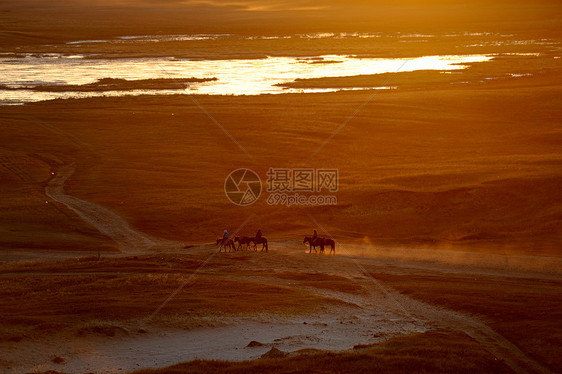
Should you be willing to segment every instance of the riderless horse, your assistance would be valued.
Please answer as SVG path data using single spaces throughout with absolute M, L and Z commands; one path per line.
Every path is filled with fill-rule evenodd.
M 250 247 L 250 245 L 253 241 L 251 237 L 241 236 L 236 236 L 234 239 L 234 241 L 239 243 L 238 250 L 240 250 L 242 246 L 242 245 L 246 244 L 246 249 L 247 251 Z

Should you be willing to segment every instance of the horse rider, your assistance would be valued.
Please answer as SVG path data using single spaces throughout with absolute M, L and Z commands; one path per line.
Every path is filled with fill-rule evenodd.
M 222 246 L 224 246 L 226 243 L 228 239 L 229 235 L 228 231 L 225 228 L 223 234 Z
M 257 240 L 261 239 L 262 235 L 261 229 L 258 229 L 257 233 L 256 233 L 255 237 Z
M 317 231 L 315 230 L 314 230 L 312 238 L 312 241 L 316 240 L 318 237 Z

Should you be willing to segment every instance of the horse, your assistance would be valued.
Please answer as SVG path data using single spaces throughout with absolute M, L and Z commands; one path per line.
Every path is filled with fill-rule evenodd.
M 333 251 L 335 255 L 335 241 L 331 239 L 327 238 L 322 238 L 324 241 L 324 245 L 327 246 L 329 245 L 331 247 L 330 251 L 330 255 Z M 321 251 L 321 253 L 324 253 L 324 248 L 322 248 Z
M 221 250 L 223 246 L 225 249 L 225 253 L 227 247 L 230 248 L 230 251 L 235 250 L 236 250 L 236 248 L 233 240 L 229 238 L 224 239 L 226 238 L 218 237 L 215 244 L 220 245 L 219 249 L 219 253 Z
M 268 240 L 264 237 L 258 237 L 260 238 L 255 237 L 253 238 L 251 238 L 251 240 L 254 244 L 254 250 L 257 251 L 257 246 L 258 244 L 262 244 L 262 248 L 261 251 L 263 252 L 264 248 L 267 253 L 268 251 Z
M 238 250 L 240 250 L 241 246 L 245 244 L 246 244 L 246 249 L 249 249 L 250 245 L 251 242 L 252 244 L 252 238 L 244 236 L 236 236 L 234 240 L 234 241 L 239 243 Z
M 309 244 L 309 252 L 310 254 L 313 247 L 315 251 L 315 253 L 317 252 L 316 247 L 319 246 L 320 246 L 320 252 L 322 253 L 324 250 L 324 239 L 322 238 L 317 237 L 317 238 L 313 240 L 311 237 L 305 237 L 303 241 L 303 244 L 308 242 Z

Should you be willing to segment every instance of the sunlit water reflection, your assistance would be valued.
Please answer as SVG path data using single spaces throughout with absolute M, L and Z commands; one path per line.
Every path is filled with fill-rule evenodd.
M 297 89 L 279 86 L 300 79 L 341 77 L 415 71 L 420 70 L 437 70 L 444 71 L 464 69 L 468 64 L 489 61 L 494 57 L 490 55 L 465 55 L 427 56 L 408 59 L 363 58 L 339 55 L 327 55 L 307 58 L 287 57 L 271 57 L 258 59 L 201 60 L 166 58 L 102 59 L 90 59 L 82 55 L 69 56 L 52 54 L 30 55 L 24 57 L 6 56 L 0 57 L 0 81 L 4 88 L 0 90 L 0 104 L 15 104 L 60 98 L 80 98 L 100 96 L 114 96 L 156 94 L 167 95 L 185 93 L 212 95 L 251 95 L 311 92 L 330 92 L 345 89 L 387 89 L 382 78 L 380 87 L 321 88 Z M 60 86 L 89 84 L 104 78 L 111 78 L 131 80 L 160 79 L 182 79 L 191 77 L 200 78 L 217 78 L 216 80 L 190 84 L 186 89 L 185 85 L 177 84 L 177 89 L 165 89 L 108 91 L 78 92 L 75 87 L 64 92 L 39 92 L 32 89 L 37 86 L 54 85 Z

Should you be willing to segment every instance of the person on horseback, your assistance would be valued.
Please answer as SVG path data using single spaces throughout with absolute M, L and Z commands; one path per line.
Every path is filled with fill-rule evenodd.
M 229 235 L 228 231 L 225 229 L 224 228 L 223 237 L 222 245 L 225 245 L 227 242 Z
M 258 230 L 255 236 L 256 239 L 261 239 L 262 235 L 261 229 L 258 229 Z
M 318 237 L 317 231 L 315 229 L 312 237 L 312 241 L 316 240 Z

